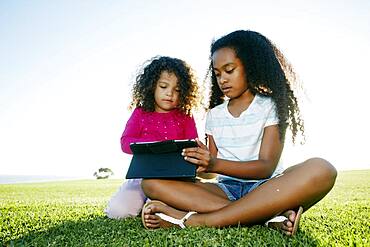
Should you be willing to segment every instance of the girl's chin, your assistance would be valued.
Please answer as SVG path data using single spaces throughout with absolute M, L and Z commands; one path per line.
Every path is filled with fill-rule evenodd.
M 228 93 L 224 93 L 224 97 L 225 96 L 230 99 L 236 98 L 235 95 L 229 92 Z
M 177 108 L 175 107 L 176 108 L 170 107 L 166 107 L 164 108 L 159 108 L 155 109 L 156 112 L 163 113 L 169 112 Z

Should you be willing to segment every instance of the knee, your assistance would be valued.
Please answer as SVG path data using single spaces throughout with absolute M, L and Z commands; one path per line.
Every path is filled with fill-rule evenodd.
M 141 186 L 143 191 L 146 196 L 152 199 L 155 199 L 156 197 L 156 192 L 158 192 L 161 181 L 162 180 L 156 179 L 143 179 L 141 183 Z
M 309 165 L 311 168 L 311 172 L 312 177 L 310 177 L 314 180 L 313 182 L 320 184 L 323 186 L 333 187 L 334 184 L 337 176 L 337 171 L 336 169 L 331 163 L 324 159 L 320 158 L 312 158 L 306 161 Z

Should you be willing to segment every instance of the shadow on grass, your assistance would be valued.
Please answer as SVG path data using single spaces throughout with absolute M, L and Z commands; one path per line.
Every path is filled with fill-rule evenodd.
M 153 231 L 146 230 L 142 227 L 140 218 L 133 218 L 122 220 L 112 220 L 102 216 L 88 219 L 84 221 L 67 221 L 43 231 L 34 231 L 22 237 L 6 242 L 4 246 L 112 246 L 206 246 L 300 246 L 317 246 L 318 242 L 313 237 L 302 231 L 298 231 L 297 235 L 293 237 L 288 237 L 277 231 L 262 226 L 244 227 L 231 227 L 222 229 L 210 228 L 189 228 L 184 230 L 175 228 L 169 229 L 161 229 Z

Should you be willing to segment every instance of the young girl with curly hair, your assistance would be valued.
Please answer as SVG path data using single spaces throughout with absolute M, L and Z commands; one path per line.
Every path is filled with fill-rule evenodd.
M 183 60 L 164 56 L 152 58 L 142 69 L 138 74 L 132 90 L 132 100 L 130 108 L 134 108 L 133 112 L 126 124 L 126 126 L 121 138 L 121 145 L 122 151 L 128 154 L 132 154 L 129 143 L 140 142 L 159 141 L 179 139 L 194 139 L 198 137 L 195 122 L 191 114 L 191 110 L 198 104 L 198 86 L 191 68 Z M 127 179 L 116 194 L 111 199 L 105 212 L 109 218 L 124 218 L 130 216 L 136 216 L 140 211 L 146 198 L 141 189 L 141 179 Z
M 211 183 L 150 179 L 143 180 L 142 185 L 144 192 L 152 201 L 144 205 L 142 216 L 143 223 L 146 228 L 156 228 L 177 225 L 181 227 L 190 226 L 206 226 L 221 227 L 235 225 L 251 225 L 266 222 L 267 226 L 280 229 L 289 236 L 296 233 L 301 214 L 323 198 L 333 187 L 336 176 L 336 169 L 326 160 L 319 158 L 313 158 L 284 170 L 280 158 L 284 144 L 286 130 L 289 126 L 294 143 L 297 133 L 304 132 L 304 125 L 293 89 L 295 78 L 292 68 L 282 54 L 269 39 L 257 32 L 240 30 L 231 33 L 213 42 L 211 46 L 211 61 L 210 65 L 211 83 L 210 108 L 206 121 L 206 133 L 208 137 L 208 147 L 198 141 L 198 148 L 189 148 L 184 150 L 183 155 L 186 160 L 198 166 L 197 172 L 218 173 L 217 182 Z

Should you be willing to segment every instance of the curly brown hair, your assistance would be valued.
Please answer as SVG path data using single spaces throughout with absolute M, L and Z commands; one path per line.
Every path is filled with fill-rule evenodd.
M 291 66 L 287 60 L 280 51 L 269 39 L 257 32 L 246 30 L 237 30 L 211 43 L 211 49 L 210 64 L 208 74 L 211 78 L 211 91 L 209 103 L 209 109 L 210 109 L 224 102 L 224 96 L 218 85 L 212 64 L 212 55 L 218 50 L 225 47 L 233 49 L 236 55 L 241 61 L 244 67 L 249 90 L 255 95 L 259 94 L 267 97 L 271 97 L 276 106 L 279 123 L 279 128 L 280 140 L 284 142 L 286 130 L 288 125 L 292 133 L 292 141 L 295 143 L 297 133 L 300 131 L 304 141 L 304 122 L 301 115 L 297 99 L 291 87 L 296 81 L 296 75 Z
M 166 56 L 156 56 L 144 63 L 137 76 L 132 89 L 132 97 L 133 99 L 130 105 L 130 108 L 142 107 L 145 111 L 152 112 L 155 110 L 155 103 L 154 92 L 158 81 L 162 72 L 165 71 L 169 73 L 173 73 L 178 79 L 178 86 L 180 89 L 178 110 L 188 115 L 191 115 L 191 110 L 199 104 L 198 95 L 198 85 L 194 75 L 194 73 L 190 66 L 185 62 L 183 60 Z

